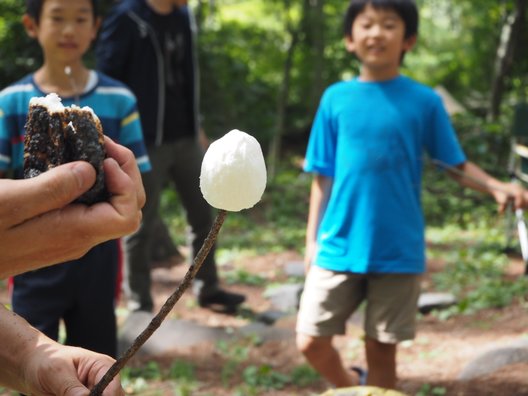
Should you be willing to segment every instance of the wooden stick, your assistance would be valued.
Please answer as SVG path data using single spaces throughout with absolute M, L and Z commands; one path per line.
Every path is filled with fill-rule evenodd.
M 177 289 L 168 298 L 159 311 L 146 328 L 134 341 L 128 349 L 109 369 L 98 383 L 94 386 L 89 395 L 92 396 L 101 396 L 104 390 L 112 380 L 121 370 L 132 357 L 160 326 L 174 306 L 191 284 L 197 273 L 215 242 L 218 234 L 227 214 L 226 210 L 219 210 L 214 222 L 208 235 L 199 251 Z

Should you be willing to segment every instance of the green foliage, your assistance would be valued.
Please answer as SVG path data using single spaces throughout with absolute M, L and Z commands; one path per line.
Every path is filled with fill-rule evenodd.
M 225 387 L 238 372 L 241 364 L 248 359 L 251 348 L 259 342 L 258 338 L 252 337 L 247 337 L 246 339 L 233 341 L 221 340 L 217 343 L 217 350 L 226 360 L 220 376 L 223 383 Z
M 251 365 L 245 368 L 242 375 L 245 383 L 250 386 L 261 388 L 268 390 L 275 389 L 282 389 L 290 381 L 290 377 L 274 370 L 267 363 L 259 366 Z
M 230 271 L 224 271 L 222 275 L 222 279 L 228 284 L 239 284 L 255 286 L 262 286 L 266 284 L 267 280 L 263 277 L 249 272 L 243 269 L 238 269 Z
M 36 42 L 27 36 L 20 21 L 24 11 L 24 2 L 17 0 L 2 0 L 0 3 L 0 89 L 19 79 L 31 71 L 33 71 L 42 63 L 40 50 Z
M 291 382 L 295 385 L 301 387 L 305 387 L 316 382 L 320 380 L 321 378 L 318 372 L 310 366 L 306 364 L 295 366 L 291 372 Z
M 121 374 L 124 380 L 127 379 L 139 378 L 139 377 L 143 378 L 147 380 L 157 380 L 161 379 L 162 375 L 161 369 L 158 363 L 154 361 L 149 361 L 146 365 L 139 367 L 126 367 L 123 369 Z
M 172 364 L 169 370 L 168 376 L 172 379 L 181 381 L 183 380 L 191 382 L 195 380 L 195 370 L 193 365 L 187 362 L 180 360 L 175 360 Z
M 525 300 L 528 296 L 528 279 L 524 277 L 509 279 L 504 277 L 504 270 L 509 261 L 503 250 L 505 243 L 502 230 L 498 229 L 475 228 L 468 232 L 452 226 L 437 232 L 439 233 L 435 236 L 435 230 L 429 230 L 428 236 L 432 243 L 430 250 L 430 257 L 439 257 L 446 261 L 446 266 L 444 270 L 433 275 L 433 280 L 436 288 L 453 293 L 457 298 L 458 304 L 437 314 L 440 318 L 445 319 L 455 314 L 470 314 L 482 309 L 505 307 L 517 299 Z M 449 246 L 451 251 L 446 251 L 445 246 Z
M 437 226 L 455 223 L 467 228 L 471 224 L 494 221 L 496 214 L 496 203 L 488 196 L 462 187 L 448 176 L 445 170 L 427 163 L 424 169 L 423 184 L 424 188 L 422 197 L 425 216 L 429 225 Z M 507 113 L 497 122 L 489 122 L 469 114 L 458 115 L 453 119 L 454 126 L 458 133 L 461 144 L 470 160 L 499 179 L 508 180 L 508 163 L 510 155 L 510 117 Z
M 179 360 L 175 360 L 168 370 L 163 370 L 157 362 L 153 361 L 148 362 L 144 365 L 137 367 L 126 367 L 122 370 L 121 375 L 122 384 L 127 394 L 151 395 L 152 396 L 165 394 L 160 390 L 156 390 L 152 383 L 168 382 L 175 396 L 189 396 L 193 394 L 198 385 L 195 376 L 194 367 L 192 364 Z
M 434 386 L 430 384 L 424 384 L 419 390 L 416 394 L 415 396 L 442 396 L 447 394 L 447 392 L 446 388 L 442 387 Z
M 124 367 L 120 374 L 123 388 L 130 394 L 142 394 L 147 390 L 149 386 L 147 381 L 160 380 L 162 376 L 159 364 L 155 362 L 148 362 L 145 366 L 132 368 L 130 367 Z

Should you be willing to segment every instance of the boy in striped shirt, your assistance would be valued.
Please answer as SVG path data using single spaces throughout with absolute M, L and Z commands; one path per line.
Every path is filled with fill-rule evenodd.
M 83 64 L 83 57 L 96 35 L 100 22 L 97 10 L 97 0 L 27 0 L 23 22 L 29 36 L 36 39 L 41 46 L 44 62 L 36 72 L 25 77 L 0 92 L 0 177 L 22 178 L 25 124 L 31 97 L 43 96 L 54 91 L 61 97 L 65 106 L 75 105 L 91 107 L 100 119 L 106 135 L 133 151 L 141 172 L 150 171 L 150 164 L 144 143 L 135 97 L 124 85 L 102 74 L 89 69 Z M 22 274 L 14 277 L 12 309 L 52 339 L 58 340 L 60 320 L 63 320 L 66 328 L 66 344 L 85 348 L 112 356 L 117 353 L 117 339 L 115 311 L 116 288 L 120 274 L 120 254 L 119 241 L 113 240 L 96 246 L 80 259 Z

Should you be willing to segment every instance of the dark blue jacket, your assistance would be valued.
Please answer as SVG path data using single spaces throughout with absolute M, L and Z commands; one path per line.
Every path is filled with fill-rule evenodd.
M 127 84 L 137 97 L 145 141 L 149 145 L 160 145 L 165 141 L 175 140 L 175 136 L 170 136 L 170 130 L 164 130 L 163 123 L 166 109 L 165 104 L 164 60 L 159 41 L 152 23 L 154 12 L 147 4 L 145 0 L 121 0 L 111 11 L 104 21 L 96 48 L 97 68 L 110 76 Z M 188 32 L 189 42 L 184 44 L 186 52 L 184 70 L 185 76 L 192 81 L 190 92 L 186 92 L 194 114 L 194 133 L 198 132 L 198 71 L 193 37 L 195 31 L 193 19 L 188 7 L 174 8 L 172 15 L 179 22 L 184 23 Z

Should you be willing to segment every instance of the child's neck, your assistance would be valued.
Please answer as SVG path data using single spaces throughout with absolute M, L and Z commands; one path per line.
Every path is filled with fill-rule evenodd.
M 171 13 L 176 5 L 174 0 L 147 0 L 148 5 L 153 9 L 156 13 L 164 15 Z
M 381 82 L 391 80 L 399 76 L 400 72 L 399 68 L 383 69 L 377 70 L 379 69 L 374 69 L 363 66 L 360 71 L 359 78 L 360 81 L 369 82 Z
M 90 72 L 82 63 L 77 64 L 67 65 L 59 64 L 55 65 L 45 64 L 36 72 L 34 76 L 35 82 L 44 93 L 56 93 L 61 97 L 72 97 L 80 95 L 84 89 L 88 81 Z

